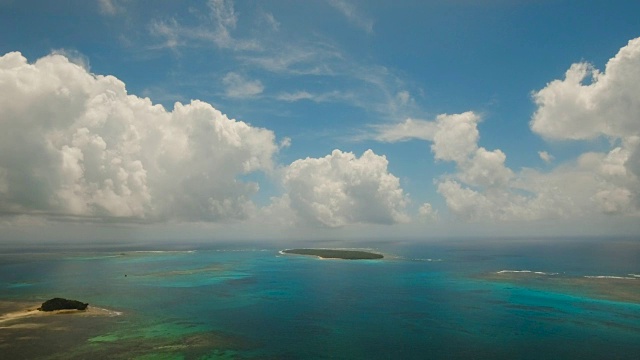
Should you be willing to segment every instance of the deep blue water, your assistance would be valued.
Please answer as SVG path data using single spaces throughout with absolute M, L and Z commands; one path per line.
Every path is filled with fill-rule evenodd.
M 55 296 L 77 298 L 96 306 L 123 312 L 97 335 L 78 342 L 77 348 L 61 350 L 60 357 L 85 357 L 90 353 L 125 358 L 226 358 L 451 359 L 640 359 L 640 303 L 601 298 L 572 287 L 561 291 L 540 281 L 533 287 L 517 281 L 504 282 L 487 279 L 482 275 L 503 270 L 529 270 L 560 274 L 569 278 L 600 275 L 625 277 L 640 273 L 640 240 L 572 239 L 526 241 L 505 239 L 375 243 L 367 245 L 388 255 L 384 260 L 327 260 L 277 253 L 284 245 L 194 245 L 191 251 L 146 252 L 115 249 L 34 252 L 6 251 L 0 258 L 0 300 L 42 301 Z M 626 280 L 627 287 L 639 289 L 640 278 Z M 17 342 L 11 350 L 15 353 L 24 343 Z M 322 243 L 303 246 L 332 247 Z M 336 246 L 364 246 L 357 243 Z

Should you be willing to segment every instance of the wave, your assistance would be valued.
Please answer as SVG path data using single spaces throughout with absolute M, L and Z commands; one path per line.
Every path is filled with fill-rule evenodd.
M 209 251 L 218 252 L 270 252 L 274 250 L 272 249 L 214 249 Z
M 621 276 L 601 275 L 594 275 L 592 276 L 584 276 L 585 278 L 596 279 L 612 279 L 631 280 L 635 280 L 639 278 L 640 277 L 635 275 L 633 276 Z
M 553 276 L 559 274 L 556 272 L 546 272 L 527 270 L 501 270 L 496 272 L 497 274 L 514 273 L 524 273 L 540 275 Z
M 411 259 L 408 260 L 412 261 L 429 262 L 440 262 L 444 260 L 437 258 L 435 259 L 431 258 L 415 258 Z
M 140 250 L 138 251 L 131 251 L 134 253 L 145 253 L 158 254 L 169 253 L 167 254 L 176 253 L 194 253 L 197 251 L 195 250 Z
M 120 316 L 124 313 L 118 311 L 101 308 L 93 306 L 90 307 L 90 308 L 96 311 L 106 313 L 104 314 L 110 317 Z

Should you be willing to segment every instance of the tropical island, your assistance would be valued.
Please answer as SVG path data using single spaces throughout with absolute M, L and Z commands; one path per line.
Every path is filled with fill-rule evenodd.
M 54 298 L 44 302 L 37 310 L 46 312 L 50 311 L 65 310 L 79 310 L 83 311 L 86 310 L 89 304 L 81 302 L 76 300 L 72 300 L 61 298 Z
M 290 249 L 282 250 L 281 253 L 288 254 L 315 256 L 325 259 L 343 259 L 348 260 L 381 259 L 384 257 L 382 254 L 365 251 L 357 250 L 329 249 L 309 249 L 306 248 L 302 249 Z

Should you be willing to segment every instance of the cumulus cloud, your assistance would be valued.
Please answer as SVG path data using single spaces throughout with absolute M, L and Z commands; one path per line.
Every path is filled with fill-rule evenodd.
M 477 129 L 477 124 L 481 119 L 479 115 L 472 112 L 467 112 L 459 114 L 439 114 L 434 121 L 418 120 L 410 118 L 401 123 L 390 125 L 384 125 L 374 126 L 376 133 L 373 137 L 378 141 L 389 142 L 407 141 L 414 139 L 432 141 L 431 149 L 435 155 L 436 159 L 448 161 L 461 161 L 465 159 L 477 149 L 477 142 L 479 137 L 479 133 Z
M 400 186 L 399 179 L 387 170 L 388 162 L 386 157 L 377 155 L 369 149 L 359 158 L 352 153 L 335 150 L 330 154 L 322 158 L 309 158 L 297 160 L 284 169 L 283 182 L 287 190 L 290 207 L 303 219 L 311 223 L 331 227 L 337 227 L 355 223 L 374 223 L 389 224 L 408 221 L 405 209 L 408 199 Z
M 640 190 L 638 180 L 625 166 L 631 153 L 623 147 L 617 147 L 606 153 L 585 153 L 573 162 L 566 163 L 545 173 L 526 168 L 516 173 L 505 165 L 506 155 L 499 149 L 489 151 L 476 145 L 476 149 L 468 142 L 463 142 L 467 152 L 460 152 L 455 156 L 444 157 L 456 162 L 458 172 L 438 182 L 437 187 L 439 193 L 444 197 L 450 211 L 458 217 L 471 221 L 482 220 L 504 221 L 549 219 L 582 217 L 605 213 L 614 214 L 639 215 L 638 207 L 634 205 L 633 195 Z M 457 132 L 455 127 L 443 127 L 442 130 Z M 437 142 L 431 149 L 438 149 Z M 442 138 L 452 138 L 445 134 Z M 476 131 L 466 130 L 472 134 Z
M 455 162 L 457 171 L 436 181 L 437 190 L 444 198 L 451 213 L 462 219 L 503 221 L 590 217 L 605 214 L 611 215 L 640 216 L 640 85 L 640 38 L 631 41 L 608 62 L 603 73 L 587 63 L 572 64 L 562 80 L 554 80 L 532 95 L 537 107 L 530 123 L 531 129 L 545 138 L 557 140 L 587 140 L 602 136 L 610 139 L 611 150 L 603 152 L 587 152 L 546 172 L 524 168 L 517 172 L 506 166 L 507 155 L 499 149 L 488 150 L 478 145 L 480 137 L 477 127 L 480 117 L 472 112 L 450 115 L 440 115 L 433 121 L 408 120 L 400 124 L 378 127 L 375 139 L 391 142 L 413 139 L 432 141 L 431 149 L 436 160 Z M 555 158 L 542 150 L 539 158 L 549 163 Z M 421 208 L 420 213 L 429 211 Z
M 278 149 L 273 132 L 230 119 L 207 103 L 196 101 L 186 104 L 176 103 L 172 112 L 152 103 L 149 99 L 127 94 L 124 83 L 112 76 L 94 75 L 60 55 L 47 56 L 30 65 L 20 53 L 14 52 L 0 57 L 0 160 L 0 212 L 14 214 L 48 214 L 63 216 L 153 220 L 170 219 L 193 221 L 211 221 L 247 218 L 256 208 L 249 198 L 258 190 L 258 184 L 239 180 L 241 175 L 257 171 L 272 172 L 272 158 Z
M 252 80 L 248 79 L 244 76 L 233 72 L 228 72 L 222 80 L 223 84 L 227 87 L 225 92 L 228 97 L 239 98 L 253 97 L 262 93 L 264 89 L 263 84 L 258 80 Z
M 460 170 L 459 178 L 466 183 L 487 188 L 490 187 L 497 187 L 505 185 L 513 177 L 513 172 L 505 166 L 506 155 L 499 149 L 489 151 L 481 147 L 473 153 L 472 157 L 457 163 Z
M 590 139 L 603 135 L 618 138 L 640 135 L 640 37 L 632 40 L 615 55 L 606 65 L 605 72 L 601 72 L 588 63 L 583 62 L 574 64 L 567 71 L 563 80 L 554 80 L 541 90 L 534 93 L 533 97 L 538 108 L 531 121 L 531 129 L 542 136 L 552 139 L 571 139 L 575 140 Z
M 477 143 L 479 136 L 477 124 L 480 120 L 479 116 L 472 112 L 464 112 L 466 113 L 452 115 L 444 114 L 437 117 L 435 122 L 437 127 L 436 131 L 433 136 L 431 148 L 437 160 L 454 161 L 460 163 L 464 162 L 477 148 Z
M 433 208 L 431 204 L 427 203 L 423 203 L 420 207 L 419 206 L 418 213 L 421 219 L 426 220 L 434 220 L 438 219 L 438 211 Z
M 51 54 L 56 55 L 61 55 L 67 58 L 71 62 L 83 68 L 88 72 L 90 72 L 90 62 L 89 58 L 85 55 L 76 50 L 72 49 L 55 49 L 51 51 Z
M 488 150 L 478 145 L 480 135 L 477 126 L 481 118 L 473 112 L 440 115 L 433 121 L 420 121 L 408 120 L 400 124 L 378 128 L 377 139 L 384 141 L 399 141 L 411 139 L 427 140 L 432 142 L 431 149 L 436 160 L 455 162 L 457 172 L 444 176 L 436 181 L 437 190 L 444 198 L 450 212 L 459 218 L 471 221 L 500 221 L 531 220 L 580 217 L 598 214 L 611 214 L 640 215 L 637 196 L 640 191 L 640 183 L 630 164 L 637 155 L 639 137 L 630 137 L 606 153 L 590 152 L 545 173 L 525 168 L 516 173 L 506 165 L 507 155 L 499 149 Z M 431 207 L 420 207 L 419 215 L 431 213 Z M 552 156 L 542 151 L 539 156 L 551 160 Z
M 445 198 L 448 208 L 459 217 L 469 220 L 480 220 L 487 219 L 497 221 L 552 219 L 563 218 L 577 218 L 602 214 L 620 214 L 630 216 L 640 216 L 637 204 L 634 198 L 640 189 L 640 185 L 636 177 L 630 175 L 623 165 L 629 154 L 619 147 L 607 153 L 598 153 L 592 152 L 584 154 L 575 161 L 564 164 L 546 173 L 526 168 L 515 174 L 507 181 L 495 186 L 479 185 L 464 181 L 463 177 L 456 179 L 447 179 L 438 183 L 438 191 Z
M 605 71 L 601 72 L 592 65 L 585 62 L 573 64 L 567 71 L 563 80 L 554 80 L 532 95 L 538 107 L 530 123 L 533 131 L 549 139 L 566 140 L 585 140 L 603 136 L 609 138 L 614 145 L 613 149 L 607 154 L 601 153 L 586 153 L 580 159 L 581 166 L 592 168 L 598 175 L 606 177 L 606 183 L 601 186 L 594 198 L 599 207 L 606 213 L 628 212 L 637 212 L 640 205 L 638 179 L 640 175 L 639 147 L 640 139 L 640 38 L 630 40 L 606 65 Z
M 505 167 L 506 154 L 499 150 L 490 151 L 478 146 L 479 132 L 476 125 L 481 121 L 481 117 L 473 112 L 467 112 L 459 114 L 439 114 L 434 121 L 408 119 L 401 124 L 378 126 L 375 138 L 380 141 L 391 142 L 404 141 L 414 139 L 432 141 L 431 149 L 436 160 L 449 161 L 455 162 L 460 170 L 458 177 L 467 183 L 479 186 L 493 186 L 503 184 L 511 178 L 513 172 Z

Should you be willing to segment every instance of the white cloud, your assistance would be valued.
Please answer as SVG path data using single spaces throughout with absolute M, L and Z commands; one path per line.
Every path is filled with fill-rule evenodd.
M 279 147 L 282 148 L 287 148 L 291 146 L 291 138 L 287 137 L 284 137 L 280 142 Z
M 541 90 L 532 94 L 538 107 L 531 121 L 531 129 L 542 136 L 552 139 L 591 139 L 602 135 L 618 138 L 640 135 L 640 73 L 640 37 L 632 40 L 615 55 L 606 65 L 605 72 L 601 73 L 588 63 L 577 63 L 572 65 L 566 73 L 564 80 L 554 80 Z M 584 82 L 590 79 L 590 83 Z
M 61 55 L 67 58 L 71 62 L 83 68 L 88 72 L 90 72 L 90 62 L 89 58 L 85 55 L 76 50 L 70 49 L 55 49 L 51 51 L 51 54 L 56 55 Z
M 584 204 L 574 203 L 573 199 L 583 199 L 563 191 L 566 186 L 570 185 L 567 177 L 559 176 L 548 176 L 534 172 L 527 174 L 530 178 L 521 179 L 530 191 L 520 188 L 513 184 L 508 186 L 489 188 L 473 187 L 455 180 L 445 180 L 438 183 L 438 191 L 445 199 L 449 210 L 459 218 L 471 221 L 506 221 L 551 219 L 583 215 Z M 578 175 L 575 180 L 580 180 Z
M 440 115 L 435 121 L 415 123 L 408 121 L 402 124 L 378 128 L 377 140 L 398 141 L 414 138 L 432 141 L 432 149 L 435 159 L 456 162 L 457 172 L 438 181 L 437 188 L 452 213 L 461 218 L 474 221 L 488 220 L 499 221 L 580 218 L 607 215 L 640 216 L 640 44 L 639 38 L 631 41 L 607 63 L 605 72 L 600 72 L 587 63 L 572 64 L 563 80 L 553 80 L 543 89 L 534 93 L 533 97 L 538 107 L 530 123 L 532 130 L 546 138 L 560 140 L 585 140 L 603 136 L 608 138 L 612 146 L 608 152 L 588 152 L 545 173 L 525 168 L 516 173 L 506 166 L 506 155 L 499 149 L 490 151 L 478 146 L 479 134 L 477 127 L 480 118 L 472 112 L 455 115 Z M 553 156 L 542 150 L 538 155 L 546 162 L 552 162 Z M 584 84 L 587 77 L 592 82 Z
M 582 140 L 605 136 L 614 144 L 612 149 L 608 154 L 596 153 L 588 153 L 581 156 L 579 160 L 581 167 L 591 169 L 598 176 L 603 178 L 603 182 L 594 195 L 590 197 L 596 201 L 600 209 L 607 213 L 636 213 L 640 205 L 638 178 L 640 174 L 640 94 L 640 37 L 629 41 L 606 65 L 604 72 L 600 72 L 588 63 L 576 63 L 569 68 L 563 80 L 555 80 L 533 95 L 538 108 L 533 117 L 530 124 L 533 131 L 547 138 L 563 140 Z M 588 84 L 584 81 L 588 79 L 592 80 Z
M 259 212 L 255 219 L 262 229 L 266 226 L 283 226 L 287 228 L 293 228 L 300 223 L 300 218 L 296 212 L 292 207 L 290 198 L 288 194 L 285 194 L 279 197 L 272 197 L 270 200 L 270 204 L 259 209 Z
M 376 130 L 372 137 L 378 141 L 389 142 L 407 141 L 413 139 L 433 141 L 431 148 L 437 160 L 455 161 L 460 162 L 466 159 L 476 151 L 479 134 L 476 124 L 481 120 L 480 116 L 471 111 L 459 114 L 439 114 L 434 121 L 419 120 L 408 118 L 404 122 L 391 125 L 377 125 L 372 127 Z
M 602 214 L 619 214 L 631 216 L 640 216 L 636 195 L 640 189 L 638 179 L 627 171 L 623 165 L 628 157 L 628 153 L 619 147 L 606 154 L 600 153 L 585 153 L 573 163 L 564 164 L 547 173 L 543 173 L 530 169 L 524 169 L 515 175 L 510 169 L 500 166 L 505 172 L 505 176 L 498 177 L 499 181 L 482 181 L 468 177 L 469 171 L 464 169 L 457 174 L 458 180 L 449 179 L 438 183 L 438 192 L 444 196 L 450 210 L 459 217 L 470 220 L 478 220 L 487 219 L 497 221 L 552 219 L 563 218 L 577 218 Z
M 545 151 L 539 151 L 538 154 L 540 158 L 541 159 L 545 162 L 548 163 L 552 162 L 554 158 L 552 155 Z
M 152 21 L 149 26 L 150 32 L 155 35 L 161 37 L 165 39 L 163 44 L 157 45 L 152 48 L 166 48 L 174 50 L 182 44 L 181 38 L 183 37 L 184 30 L 180 26 L 175 19 L 171 19 L 166 21 Z
M 175 49 L 180 46 L 189 46 L 193 44 L 212 43 L 219 48 L 224 49 L 229 49 L 241 51 L 248 50 L 257 50 L 262 47 L 255 41 L 251 39 L 241 39 L 235 38 L 232 34 L 236 27 L 238 19 L 234 9 L 233 2 L 229 0 L 209 0 L 207 4 L 209 12 L 209 16 L 205 18 L 207 20 L 192 26 L 186 26 L 174 19 L 159 21 L 155 20 L 150 23 L 150 30 L 151 34 L 165 39 L 164 43 L 151 48 L 168 48 Z
M 502 221 L 572 218 L 614 213 L 636 216 L 640 214 L 632 194 L 637 194 L 640 189 L 639 181 L 625 166 L 631 152 L 623 148 L 617 146 L 608 153 L 586 153 L 579 157 L 577 161 L 564 164 L 546 173 L 528 169 L 515 173 L 505 165 L 506 155 L 498 149 L 489 152 L 480 146 L 471 157 L 464 158 L 460 157 L 457 161 L 458 172 L 451 178 L 438 182 L 438 191 L 445 199 L 449 210 L 460 218 L 475 221 L 485 220 Z
M 373 127 L 376 131 L 372 137 L 379 141 L 390 142 L 407 141 L 413 139 L 432 141 L 433 143 L 431 148 L 438 160 L 455 161 L 461 161 L 465 159 L 477 149 L 477 143 L 479 136 L 476 124 L 481 120 L 480 116 L 471 111 L 459 114 L 439 114 L 434 121 L 419 120 L 408 118 L 404 122 L 391 125 L 378 125 Z
M 477 129 L 477 124 L 480 120 L 479 116 L 472 112 L 464 112 L 466 113 L 449 115 L 447 114 L 437 115 L 436 122 L 437 129 L 434 134 L 431 148 L 437 160 L 454 161 L 460 163 L 465 161 L 470 155 L 476 151 L 479 137 L 479 133 Z
M 405 208 L 409 200 L 400 187 L 399 179 L 387 171 L 387 159 L 368 150 L 360 157 L 338 150 L 323 158 L 297 160 L 280 172 L 286 193 L 273 199 L 271 205 L 259 210 L 250 199 L 259 189 L 258 184 L 240 179 L 245 174 L 258 171 L 273 173 L 273 158 L 278 149 L 289 146 L 292 140 L 285 138 L 277 145 L 273 132 L 230 119 L 206 103 L 194 100 L 189 104 L 176 103 L 172 112 L 151 103 L 149 99 L 127 94 L 124 83 L 111 76 L 94 75 L 60 55 L 49 55 L 30 65 L 20 53 L 10 53 L 0 57 L 0 107 L 2 113 L 0 139 L 0 213 L 15 215 L 44 216 L 54 219 L 105 221 L 218 221 L 263 216 L 284 225 L 307 223 L 332 227 L 361 223 L 389 224 L 409 221 Z M 227 85 L 237 85 L 230 80 L 237 80 L 236 73 L 227 77 Z
M 242 75 L 233 72 L 229 72 L 224 77 L 222 81 L 226 88 L 225 92 L 227 97 L 240 98 L 253 97 L 260 94 L 264 91 L 264 85 L 258 80 L 252 80 L 248 79 Z
M 207 103 L 196 101 L 186 104 L 177 103 L 171 112 L 147 99 L 127 94 L 124 83 L 112 76 L 93 75 L 60 55 L 47 56 L 30 65 L 20 53 L 14 52 L 0 57 L 0 155 L 0 212 L 35 214 L 42 213 L 58 216 L 157 220 L 172 219 L 191 221 L 211 221 L 246 218 L 256 210 L 250 198 L 258 189 L 258 184 L 240 180 L 239 176 L 256 171 L 270 172 L 273 168 L 272 159 L 278 148 L 273 132 L 230 119 Z
M 466 220 L 475 220 L 482 217 L 493 217 L 491 211 L 493 207 L 489 200 L 482 194 L 471 189 L 463 187 L 459 182 L 451 180 L 446 180 L 438 184 L 438 192 L 445 198 L 448 209 L 458 216 Z
M 263 13 L 262 16 L 263 21 L 268 25 L 270 29 L 274 31 L 278 31 L 280 27 L 281 24 L 275 18 L 272 13 Z
M 400 91 L 396 94 L 396 99 L 398 103 L 398 105 L 402 106 L 406 106 L 408 104 L 413 101 L 411 95 L 408 91 L 404 90 Z
M 114 0 L 98 0 L 99 7 L 102 14 L 111 16 L 116 14 L 120 12 L 121 10 L 121 6 Z
M 235 28 L 237 23 L 237 16 L 234 9 L 233 2 L 228 0 L 209 0 L 208 5 L 211 11 L 211 15 L 215 20 L 216 30 L 212 38 L 218 46 L 225 48 L 230 46 L 234 42 L 229 32 Z
M 547 138 L 563 140 L 581 140 L 604 136 L 608 137 L 613 145 L 609 152 L 588 152 L 545 173 L 526 168 L 517 173 L 505 166 L 506 156 L 500 149 L 490 151 L 478 146 L 479 134 L 477 127 L 479 117 L 472 113 L 439 116 L 435 122 L 420 124 L 429 130 L 426 134 L 404 124 L 386 128 L 379 132 L 378 138 L 394 141 L 409 138 L 421 138 L 433 141 L 432 150 L 436 159 L 456 162 L 458 172 L 437 182 L 438 192 L 444 197 L 450 212 L 461 218 L 474 221 L 486 220 L 501 221 L 591 217 L 606 214 L 611 215 L 640 216 L 640 135 L 640 39 L 634 39 L 608 62 L 605 73 L 601 73 L 586 63 L 573 64 L 567 72 L 564 80 L 555 80 L 533 95 L 538 108 L 531 122 L 531 130 Z M 546 162 L 552 162 L 553 156 L 542 150 L 538 155 Z M 591 76 L 591 83 L 583 85 L 584 79 Z M 432 124 L 438 127 L 434 132 L 431 128 Z
M 380 125 L 374 126 L 376 133 L 374 137 L 376 140 L 384 142 L 392 142 L 405 141 L 413 139 L 432 141 L 437 128 L 436 122 L 421 120 L 407 119 L 401 123 L 392 125 Z
M 368 33 L 372 33 L 374 24 L 373 20 L 367 17 L 356 9 L 354 5 L 345 0 L 329 0 L 329 4 L 340 12 L 340 13 L 347 18 L 350 23 L 364 31 Z
M 505 166 L 506 155 L 499 149 L 489 151 L 481 147 L 476 150 L 474 155 L 470 158 L 458 163 L 458 168 L 460 169 L 459 178 L 468 184 L 487 188 L 492 187 L 498 187 L 506 185 L 513 176 L 513 172 Z
M 418 121 L 409 119 L 400 124 L 377 127 L 376 140 L 392 142 L 414 139 L 432 141 L 431 149 L 436 160 L 455 162 L 458 171 L 437 181 L 437 190 L 444 198 L 450 212 L 460 218 L 471 221 L 506 221 L 566 218 L 576 218 L 606 213 L 611 214 L 640 215 L 637 195 L 640 191 L 640 183 L 633 167 L 629 165 L 638 153 L 640 137 L 630 137 L 623 140 L 621 146 L 617 146 L 607 153 L 585 153 L 573 162 L 561 165 L 546 174 L 526 168 L 516 173 L 506 165 L 506 154 L 499 149 L 491 150 L 478 146 L 480 135 L 477 127 L 480 117 L 472 111 L 460 114 L 445 114 L 437 116 L 434 121 Z M 553 158 L 547 153 L 541 152 L 541 157 Z M 418 209 L 420 214 L 427 209 Z
M 611 214 L 627 212 L 629 209 L 633 209 L 632 197 L 633 197 L 629 189 L 623 188 L 614 188 L 612 189 L 602 190 L 595 194 L 595 199 L 604 213 Z
M 177 52 L 182 48 L 206 48 L 212 44 L 218 50 L 222 50 L 235 61 L 238 68 L 229 70 L 238 73 L 250 72 L 256 74 L 266 71 L 289 79 L 294 88 L 283 88 L 279 94 L 270 94 L 274 99 L 291 102 L 305 100 L 317 102 L 340 102 L 386 119 L 405 119 L 415 107 L 415 102 L 401 77 L 388 68 L 364 63 L 348 54 L 336 42 L 317 32 L 308 37 L 298 28 L 283 29 L 286 24 L 281 24 L 269 13 L 260 10 L 254 11 L 245 9 L 242 13 L 236 12 L 232 0 L 209 1 L 207 9 L 195 8 L 190 18 L 152 19 L 148 30 L 159 39 L 159 43 L 147 48 L 152 50 L 167 49 Z M 351 21 L 361 21 L 371 28 L 373 22 L 366 20 L 349 2 L 336 1 L 331 4 Z M 294 87 L 310 81 L 319 88 L 313 92 L 298 89 Z M 336 83 L 341 84 L 338 91 L 329 87 Z M 244 25 L 248 24 L 258 26 L 259 30 Z M 179 62 L 188 57 L 178 57 Z M 200 15 L 207 12 L 208 16 Z
M 324 158 L 308 158 L 295 161 L 284 169 L 283 181 L 288 193 L 290 205 L 302 218 L 309 222 L 330 227 L 337 227 L 357 223 L 378 223 L 387 224 L 409 221 L 404 209 L 408 201 L 399 183 L 399 179 L 387 171 L 388 160 L 368 149 L 359 159 L 352 153 L 335 150 Z
M 297 76 L 311 75 L 320 76 L 332 76 L 336 75 L 337 69 L 344 65 L 340 62 L 344 61 L 343 54 L 334 46 L 321 39 L 315 39 L 311 42 L 287 42 L 277 39 L 274 43 L 273 39 L 268 38 L 264 39 L 260 39 L 260 43 L 266 42 L 270 43 L 270 46 L 257 53 L 239 55 L 238 59 L 247 66 L 253 66 L 273 73 Z
M 431 204 L 427 203 L 423 203 L 420 207 L 419 206 L 418 213 L 421 219 L 426 220 L 437 220 L 438 218 L 438 211 L 433 208 Z
M 275 99 L 287 102 L 294 102 L 298 101 L 307 100 L 312 101 L 318 103 L 332 101 L 344 101 L 344 99 L 349 97 L 349 95 L 336 91 L 329 92 L 323 93 L 310 93 L 306 91 L 297 91 L 299 92 L 287 93 L 282 93 L 275 97 L 277 98 Z
M 296 91 L 298 92 L 287 93 L 283 93 L 279 94 L 276 98 L 279 100 L 289 102 L 294 102 L 302 100 L 314 100 L 315 96 L 312 94 L 306 91 Z

